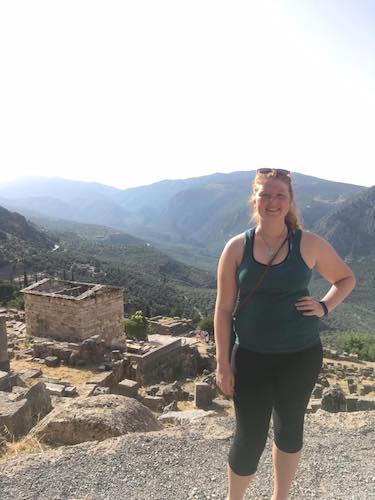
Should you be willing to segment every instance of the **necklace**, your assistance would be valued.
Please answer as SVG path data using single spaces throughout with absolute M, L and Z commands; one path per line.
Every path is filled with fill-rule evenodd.
M 277 245 L 272 247 L 268 244 L 260 231 L 258 231 L 258 234 L 261 238 L 266 248 L 267 254 L 267 255 L 269 258 L 273 257 L 278 250 L 279 249 Z M 276 244 L 279 243 L 279 242 L 284 235 L 285 231 L 285 229 L 283 229 L 282 233 L 277 237 Z

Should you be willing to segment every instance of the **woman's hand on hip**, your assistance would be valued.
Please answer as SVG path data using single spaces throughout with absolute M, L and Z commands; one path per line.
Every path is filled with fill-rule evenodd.
M 299 298 L 295 304 L 296 309 L 300 312 L 305 316 L 316 316 L 320 318 L 324 316 L 325 312 L 321 304 L 316 300 L 310 296 L 307 296 Z
M 216 371 L 216 383 L 220 390 L 227 396 L 232 396 L 234 391 L 234 376 L 233 371 L 229 362 L 227 365 L 223 366 L 218 365 Z

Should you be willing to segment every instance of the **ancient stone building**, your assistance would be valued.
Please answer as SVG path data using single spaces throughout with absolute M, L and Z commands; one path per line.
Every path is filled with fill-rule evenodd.
M 124 318 L 123 309 L 123 289 L 119 287 L 46 278 L 24 289 L 27 334 L 40 337 L 52 337 L 59 340 L 80 341 L 99 334 L 108 346 L 125 347 L 125 335 L 123 329 Z

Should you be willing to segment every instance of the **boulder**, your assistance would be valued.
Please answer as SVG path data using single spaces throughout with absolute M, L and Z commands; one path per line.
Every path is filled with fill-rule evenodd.
M 128 398 L 124 396 L 108 394 L 94 397 L 78 397 L 61 406 L 56 408 L 32 430 L 31 435 L 47 443 L 54 445 L 72 445 L 87 441 L 101 441 L 108 438 L 122 435 L 131 432 L 146 432 L 160 430 L 161 426 L 149 409 L 133 398 Z

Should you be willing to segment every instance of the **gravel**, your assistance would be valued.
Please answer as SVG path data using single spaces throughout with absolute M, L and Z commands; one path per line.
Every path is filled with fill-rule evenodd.
M 51 450 L 42 454 L 24 455 L 1 464 L 0 475 L 0 499 L 5 500 L 160 500 L 226 499 L 226 484 L 225 469 L 228 450 L 233 433 L 234 421 L 232 417 L 215 417 L 206 419 L 194 424 L 185 424 L 160 431 L 142 434 L 131 434 L 99 442 L 92 442 Z M 289 498 L 298 500 L 315 499 L 375 500 L 375 472 L 374 463 L 375 435 L 375 412 L 363 412 L 332 414 L 320 410 L 317 414 L 306 415 L 304 452 Z M 247 499 L 270 499 L 272 493 L 271 432 L 254 481 L 249 489 Z

